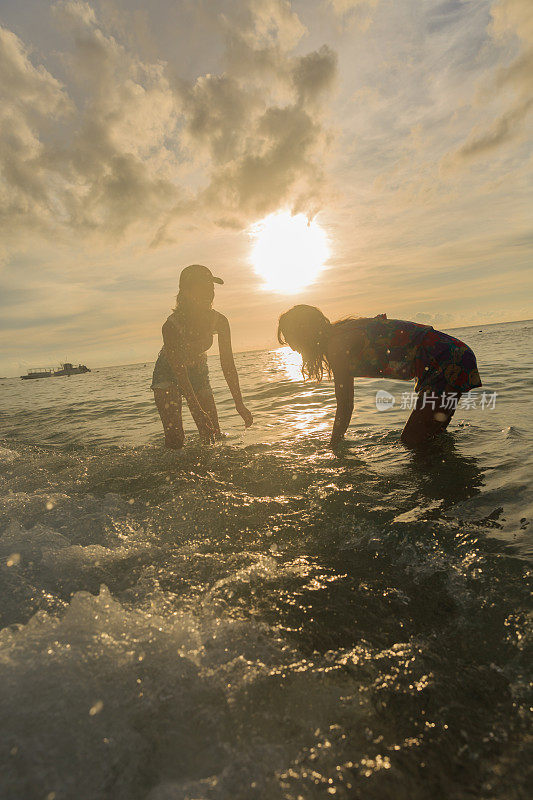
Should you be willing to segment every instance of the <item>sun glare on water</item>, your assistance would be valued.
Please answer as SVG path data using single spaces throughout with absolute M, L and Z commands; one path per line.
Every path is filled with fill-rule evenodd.
M 326 233 L 315 220 L 309 223 L 304 214 L 291 215 L 287 210 L 271 214 L 250 228 L 250 232 L 253 242 L 251 254 L 251 260 L 256 273 L 264 279 L 264 289 L 283 294 L 295 293 L 314 282 L 323 269 L 329 256 L 329 249 Z

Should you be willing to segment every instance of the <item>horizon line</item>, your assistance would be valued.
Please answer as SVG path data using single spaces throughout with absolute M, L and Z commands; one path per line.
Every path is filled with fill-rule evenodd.
M 523 322 L 533 322 L 533 318 L 524 318 L 526 319 L 509 320 L 501 322 L 485 323 L 478 323 L 470 325 L 457 325 L 447 328 L 443 328 L 444 331 L 452 331 L 462 329 L 476 328 L 481 325 L 485 327 Z M 115 364 L 100 365 L 90 368 L 92 371 L 100 369 L 105 369 L 117 367 L 134 366 L 141 364 L 146 364 L 155 363 L 156 359 L 149 361 L 140 360 L 140 361 Z M 252 348 L 244 350 L 235 350 L 233 354 L 237 355 L 247 353 L 262 352 L 266 350 L 282 349 L 278 346 L 273 348 L 266 347 Z M 0 376 L 0 380 L 15 378 L 20 378 L 20 375 L 8 375 L 4 376 Z

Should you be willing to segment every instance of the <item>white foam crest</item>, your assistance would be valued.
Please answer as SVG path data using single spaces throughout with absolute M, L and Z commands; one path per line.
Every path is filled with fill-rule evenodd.
M 44 796 L 55 791 L 60 796 L 83 798 L 101 796 L 105 786 L 114 781 L 117 768 L 121 764 L 115 797 L 124 799 L 137 796 L 138 766 L 147 756 L 148 743 L 154 736 L 154 714 L 160 714 L 160 726 L 178 725 L 178 736 L 185 748 L 188 734 L 188 722 L 194 717 L 196 704 L 205 691 L 193 658 L 201 646 L 197 623 L 189 615 L 181 614 L 166 620 L 156 614 L 125 609 L 103 586 L 98 597 L 81 591 L 74 596 L 65 615 L 60 620 L 40 611 L 18 630 L 6 629 L 0 632 L 0 662 L 3 690 L 0 704 L 3 723 L 0 738 L 12 768 L 3 786 L 9 796 L 16 788 L 20 797 Z M 41 788 L 38 795 L 32 781 L 38 780 Z
M 286 767 L 319 723 L 330 720 L 338 707 L 340 692 L 325 683 L 274 630 L 254 621 L 221 619 L 206 604 L 196 615 L 179 611 L 166 616 L 157 613 L 157 595 L 153 594 L 151 609 L 133 609 L 119 603 L 103 585 L 97 597 L 82 591 L 74 595 L 64 615 L 59 618 L 40 611 L 27 624 L 0 631 L 0 673 L 2 682 L 0 748 L 9 766 L 0 784 L 5 795 L 40 799 L 50 793 L 79 800 L 108 796 L 118 799 L 232 798 L 237 787 L 267 778 L 273 780 L 277 770 Z M 280 684 L 277 674 L 299 659 L 300 668 L 287 683 Z M 249 730 L 250 742 L 244 747 L 237 729 Z M 309 692 L 315 698 L 309 707 Z
M 256 559 L 249 565 L 231 573 L 213 584 L 209 596 L 221 589 L 235 587 L 244 584 L 250 584 L 276 582 L 288 577 L 305 577 L 308 571 L 308 565 L 304 559 L 287 564 L 280 564 L 274 556 L 258 555 Z M 274 543 L 270 549 L 273 554 L 278 553 L 278 546 Z
M 11 520 L 5 530 L 0 541 L 0 559 L 4 559 L 12 553 L 18 553 L 22 562 L 40 562 L 44 553 L 52 550 L 57 551 L 69 546 L 69 542 L 66 537 L 42 524 L 38 524 L 29 530 L 16 520 Z
M 278 565 L 276 560 L 272 557 L 261 555 L 251 564 L 217 581 L 212 587 L 212 591 L 215 591 L 230 584 L 239 583 L 248 583 L 255 580 L 267 580 L 273 578 L 276 574 Z

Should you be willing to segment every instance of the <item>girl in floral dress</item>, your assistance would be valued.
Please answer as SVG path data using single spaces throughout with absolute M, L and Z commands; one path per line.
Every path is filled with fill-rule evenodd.
M 387 318 L 385 313 L 372 318 L 350 318 L 331 323 L 318 308 L 305 305 L 296 305 L 280 317 L 278 329 L 278 341 L 301 354 L 303 359 L 302 375 L 320 381 L 325 373 L 334 379 L 337 408 L 330 443 L 335 447 L 343 438 L 351 419 L 354 401 L 354 378 L 359 377 L 404 380 L 416 379 L 417 402 L 401 434 L 402 443 L 413 448 L 433 438 L 448 426 L 462 394 L 482 385 L 474 353 L 464 342 L 428 326 L 413 322 Z

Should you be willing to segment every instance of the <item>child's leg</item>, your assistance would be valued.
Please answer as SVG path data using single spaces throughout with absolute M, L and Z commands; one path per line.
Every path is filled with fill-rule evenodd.
M 196 396 L 202 408 L 208 415 L 211 421 L 216 436 L 220 437 L 221 433 L 219 424 L 218 415 L 214 398 L 210 385 L 208 385 L 196 390 Z
M 182 401 L 180 392 L 176 384 L 172 384 L 167 388 L 154 388 L 154 399 L 162 421 L 165 435 L 165 446 L 176 450 L 184 446 L 184 434 L 182 418 Z
M 401 437 L 402 443 L 409 447 L 416 447 L 432 439 L 446 429 L 455 411 L 456 405 L 461 395 L 457 392 L 445 392 L 439 396 L 437 401 L 428 402 L 427 393 L 421 393 L 418 397 L 415 409 L 412 412 L 403 430 Z M 451 396 L 454 400 L 450 403 L 442 402 L 441 398 Z M 451 404 L 451 408 L 446 407 Z
M 195 392 L 198 401 L 203 410 L 210 418 L 216 437 L 221 437 L 218 415 L 210 383 L 207 360 L 207 356 L 203 353 L 194 364 L 188 367 L 188 373 L 191 384 Z

